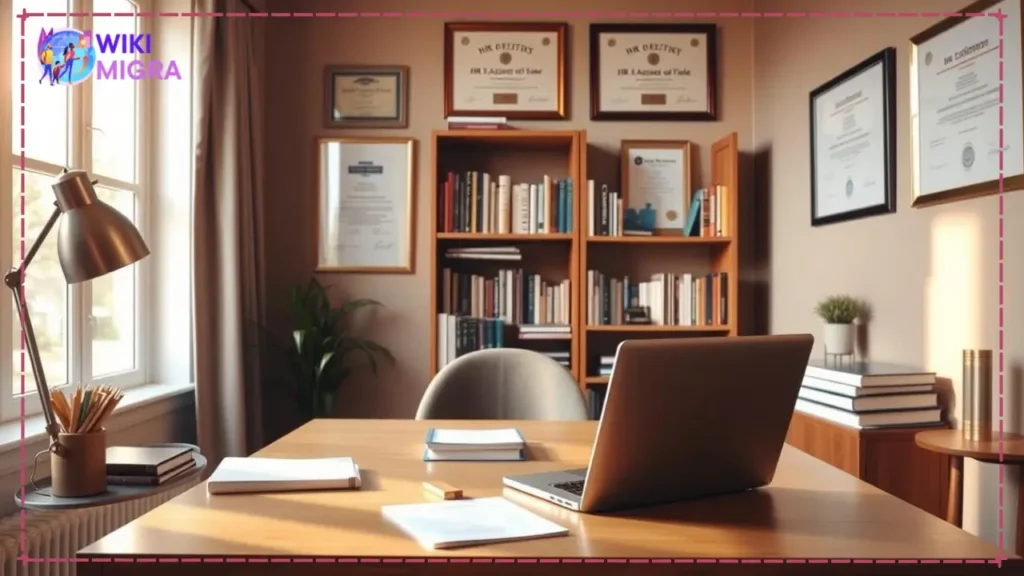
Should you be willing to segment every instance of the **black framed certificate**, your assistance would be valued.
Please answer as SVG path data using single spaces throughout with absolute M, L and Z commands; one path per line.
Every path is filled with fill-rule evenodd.
M 810 93 L 811 181 L 811 225 L 816 226 L 896 211 L 895 68 L 896 49 L 887 48 L 844 72 Z
M 408 102 L 408 66 L 329 66 L 326 70 L 326 110 L 325 125 L 329 128 L 405 128 L 408 124 L 407 112 Z

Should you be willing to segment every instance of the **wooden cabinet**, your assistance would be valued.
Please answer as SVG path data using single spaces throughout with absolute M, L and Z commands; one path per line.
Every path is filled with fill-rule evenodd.
M 949 485 L 949 460 L 947 456 L 922 449 L 915 444 L 914 436 L 918 431 L 935 428 L 900 428 L 857 430 L 800 412 L 795 412 L 787 435 L 787 443 L 823 461 L 941 518 L 945 518 Z

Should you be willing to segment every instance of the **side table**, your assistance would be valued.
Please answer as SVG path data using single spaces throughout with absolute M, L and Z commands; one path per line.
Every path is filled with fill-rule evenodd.
M 963 458 L 970 458 L 980 462 L 991 464 L 1016 465 L 1022 468 L 1018 483 L 1018 496 L 1015 551 L 1018 555 L 1024 553 L 1024 436 L 1004 433 L 1002 440 L 1002 457 L 1000 461 L 1000 440 L 997 438 L 990 441 L 972 441 L 963 438 L 961 430 L 931 430 L 917 433 L 915 437 L 916 444 L 922 448 L 950 456 L 950 485 L 946 520 L 958 527 L 962 527 L 963 481 Z
M 45 510 L 71 509 L 102 506 L 148 497 L 170 489 L 192 480 L 201 475 L 207 464 L 205 457 L 200 454 L 198 447 L 188 444 L 173 443 L 152 445 L 162 447 L 167 446 L 192 448 L 195 466 L 189 471 L 159 485 L 108 485 L 106 492 L 94 496 L 75 498 L 59 498 L 51 495 L 49 478 L 36 481 L 34 489 L 31 485 L 25 487 L 25 498 L 22 502 L 20 488 L 14 495 L 15 502 L 21 507 L 28 509 Z

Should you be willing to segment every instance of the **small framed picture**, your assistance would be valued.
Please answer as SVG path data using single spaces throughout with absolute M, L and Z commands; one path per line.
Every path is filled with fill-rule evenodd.
M 326 110 L 325 125 L 329 128 L 406 128 L 408 124 L 407 112 L 408 102 L 408 66 L 360 66 L 339 65 L 326 67 Z

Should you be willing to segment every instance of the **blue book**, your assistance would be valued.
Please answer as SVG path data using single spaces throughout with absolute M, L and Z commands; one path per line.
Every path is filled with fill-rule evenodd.
M 520 431 L 514 428 L 496 429 L 431 429 L 427 431 L 426 446 L 423 457 L 423 461 L 521 461 L 525 459 L 525 441 Z

